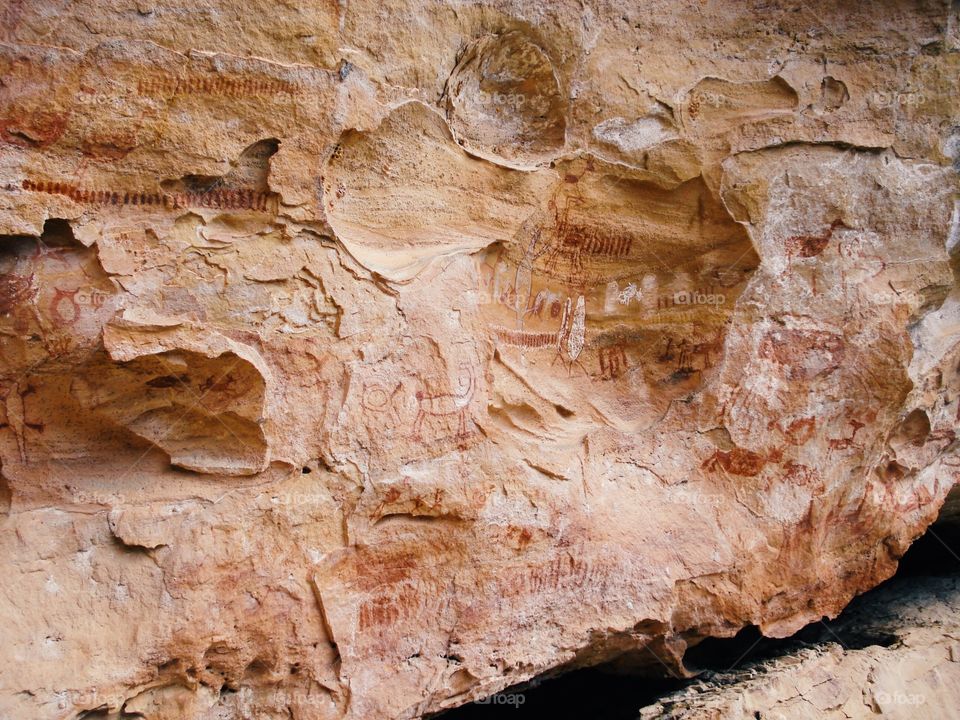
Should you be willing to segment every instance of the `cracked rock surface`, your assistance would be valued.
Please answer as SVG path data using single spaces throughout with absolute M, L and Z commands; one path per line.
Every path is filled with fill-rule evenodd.
M 956 3 L 924 1 L 841 7 L 833 3 L 561 0 L 463 2 L 186 0 L 8 0 L 0 9 L 0 576 L 0 718 L 278 719 L 413 718 L 468 702 L 541 674 L 618 659 L 642 671 L 695 672 L 682 659 L 687 648 L 751 625 L 783 638 L 889 577 L 960 478 L 960 206 L 958 202 L 960 23 Z
M 640 720 L 705 720 L 771 718 L 844 720 L 881 717 L 908 720 L 919 717 L 953 718 L 960 703 L 960 627 L 957 620 L 960 609 L 960 581 L 956 577 L 898 580 L 871 595 L 845 612 L 841 634 L 828 629 L 828 643 L 803 649 L 732 672 L 714 674 L 709 680 L 640 710 Z M 850 647 L 849 639 L 860 636 L 859 646 Z

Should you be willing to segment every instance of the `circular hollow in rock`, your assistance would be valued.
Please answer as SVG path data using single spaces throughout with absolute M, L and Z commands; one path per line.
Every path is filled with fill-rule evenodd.
M 446 115 L 452 131 L 459 145 L 476 156 L 513 167 L 526 168 L 544 164 L 559 154 L 565 143 L 565 111 L 566 107 L 553 66 L 543 50 L 520 33 L 514 31 L 499 35 L 486 35 L 470 43 L 464 50 L 448 81 L 446 91 Z

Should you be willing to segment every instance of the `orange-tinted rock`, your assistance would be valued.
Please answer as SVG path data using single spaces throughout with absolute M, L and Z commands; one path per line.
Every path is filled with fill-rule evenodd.
M 0 100 L 0 529 L 1 717 L 74 718 L 87 711 L 161 718 L 413 718 L 474 700 L 545 672 L 613 659 L 650 672 L 665 665 L 682 674 L 688 645 L 750 625 L 784 636 L 887 578 L 959 478 L 960 370 L 957 186 L 956 9 L 771 5 L 760 15 L 730 3 L 319 2 L 304 8 L 245 1 L 196 8 L 174 0 L 70 6 L 19 0 L 3 11 Z

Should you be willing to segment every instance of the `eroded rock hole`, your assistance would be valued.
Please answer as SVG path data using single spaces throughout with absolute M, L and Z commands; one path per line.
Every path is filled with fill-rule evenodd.
M 925 533 L 912 544 L 900 560 L 897 573 L 887 584 L 903 578 L 910 578 L 924 576 L 960 576 L 960 491 L 955 487 L 948 495 L 937 520 L 929 527 Z
M 663 695 L 683 687 L 686 681 L 671 677 L 657 678 L 640 677 L 612 672 L 612 668 L 599 666 L 575 671 L 561 676 L 514 686 L 482 700 L 462 706 L 433 717 L 441 717 L 445 720 L 479 720 L 489 718 L 587 717 L 608 720 L 635 720 L 639 708 L 654 701 Z
M 533 166 L 548 161 L 564 146 L 566 125 L 565 120 L 566 105 L 553 65 L 545 50 L 519 32 L 514 31 L 499 35 L 486 35 L 468 44 L 461 53 L 456 67 L 448 80 L 446 90 L 446 113 L 457 142 L 472 154 L 506 164 Z

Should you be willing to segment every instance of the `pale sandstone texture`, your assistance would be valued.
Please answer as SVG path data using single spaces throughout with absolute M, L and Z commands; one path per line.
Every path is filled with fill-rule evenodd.
M 0 717 L 198 719 L 412 718 L 468 702 L 541 674 L 615 659 L 641 672 L 684 671 L 685 648 L 752 624 L 777 637 L 841 608 L 888 576 L 960 478 L 960 290 L 957 286 L 960 16 L 951 2 L 508 1 L 4 0 L 0 8 L 0 628 Z
M 807 720 L 865 720 L 879 717 L 894 720 L 914 720 L 918 718 L 953 719 L 960 715 L 960 582 L 955 577 L 899 580 L 875 593 L 844 614 L 843 627 L 825 628 L 826 642 L 730 672 L 719 673 L 640 711 L 639 720 Z

